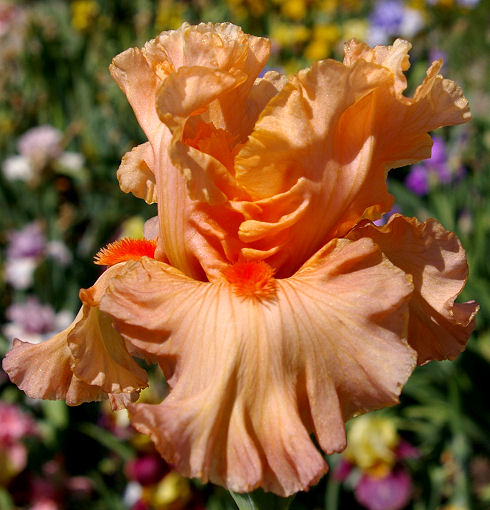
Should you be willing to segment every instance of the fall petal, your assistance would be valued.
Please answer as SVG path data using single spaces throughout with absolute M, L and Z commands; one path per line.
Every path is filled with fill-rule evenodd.
M 3 367 L 15 384 L 33 398 L 54 399 L 63 399 L 70 405 L 106 398 L 108 393 L 125 393 L 131 401 L 131 395 L 146 385 L 146 374 L 129 356 L 122 338 L 113 328 L 111 319 L 98 310 L 98 304 L 110 281 L 122 268 L 125 264 L 118 264 L 106 270 L 91 288 L 80 292 L 80 296 L 83 303 L 82 308 L 73 322 L 68 328 L 49 339 L 38 344 L 32 344 L 16 340 L 3 361 Z M 120 398 L 113 397 L 115 404 L 124 401 Z
M 153 153 L 151 146 L 148 142 L 134 148 L 123 156 L 121 163 L 117 172 L 117 177 L 122 191 L 126 193 L 133 193 L 136 197 L 141 198 L 149 204 L 157 202 L 156 184 L 155 177 L 152 168 L 154 168 Z
M 159 406 L 137 404 L 130 406 L 133 424 L 141 431 L 151 435 L 162 455 L 185 475 L 214 481 L 241 492 L 260 486 L 281 495 L 288 495 L 315 483 L 326 470 L 326 465 L 308 436 L 313 432 L 324 451 L 331 453 L 345 448 L 344 421 L 354 414 L 396 403 L 401 387 L 413 369 L 416 355 L 403 339 L 406 320 L 406 302 L 412 290 L 404 274 L 386 260 L 372 242 L 365 239 L 357 243 L 341 240 L 333 241 L 290 279 L 272 280 L 270 293 L 263 299 L 240 297 L 233 286 L 225 281 L 213 283 L 196 282 L 167 265 L 150 259 L 129 263 L 124 274 L 112 280 L 100 308 L 113 317 L 121 334 L 136 348 L 157 358 L 173 390 Z
M 3 368 L 8 374 L 11 380 L 15 384 L 31 398 L 37 398 L 54 400 L 63 399 L 69 405 L 78 405 L 84 402 L 104 399 L 105 395 L 98 387 L 89 385 L 77 378 L 71 370 L 72 356 L 67 344 L 67 336 L 72 327 L 39 344 L 32 344 L 15 339 L 11 350 L 6 355 L 2 364 Z
M 106 393 L 131 393 L 142 389 L 147 386 L 147 378 L 146 373 L 133 359 L 127 351 L 122 338 L 112 325 L 112 320 L 95 306 L 84 305 L 82 309 L 82 319 L 73 327 L 68 336 L 68 344 L 73 356 L 73 372 L 80 379 L 93 386 L 98 386 Z
M 349 238 L 356 239 L 363 237 L 370 237 L 376 242 L 391 262 L 412 276 L 415 289 L 409 305 L 410 312 L 408 341 L 418 354 L 418 363 L 422 364 L 430 360 L 453 359 L 463 350 L 469 337 L 475 326 L 475 316 L 479 308 L 476 302 L 455 303 L 456 298 L 464 287 L 468 274 L 465 252 L 455 234 L 447 231 L 435 219 L 428 219 L 423 224 L 414 219 L 394 214 L 387 225 L 379 228 L 370 223 L 359 226 L 349 234 Z

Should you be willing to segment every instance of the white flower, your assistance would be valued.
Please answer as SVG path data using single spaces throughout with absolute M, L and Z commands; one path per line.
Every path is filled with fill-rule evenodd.
M 141 498 L 142 494 L 142 486 L 138 482 L 134 481 L 130 481 L 127 485 L 125 489 L 123 498 L 124 502 L 127 506 L 131 506 L 137 502 Z
M 5 280 L 16 289 L 23 290 L 31 286 L 33 282 L 33 275 L 37 265 L 37 258 L 26 257 L 24 258 L 12 258 L 7 260 L 5 264 Z
M 31 180 L 35 176 L 35 171 L 31 161 L 28 157 L 20 155 L 15 155 L 7 158 L 4 162 L 2 166 L 2 171 L 6 179 L 10 181 L 16 180 L 27 181 Z
M 62 153 L 58 160 L 59 164 L 67 169 L 67 170 L 76 171 L 80 170 L 83 167 L 85 160 L 82 154 L 75 152 L 67 151 Z
M 73 258 L 72 254 L 66 245 L 62 241 L 58 241 L 49 241 L 46 246 L 46 255 L 51 258 L 60 263 L 64 267 L 70 264 Z
M 425 23 L 424 17 L 421 11 L 411 8 L 405 8 L 399 32 L 403 37 L 412 38 L 424 27 Z

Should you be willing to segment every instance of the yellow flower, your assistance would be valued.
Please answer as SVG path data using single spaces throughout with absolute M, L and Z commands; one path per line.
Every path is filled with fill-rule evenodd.
M 390 472 L 396 461 L 395 449 L 399 441 L 399 437 L 396 430 L 395 422 L 391 419 L 382 417 L 378 415 L 367 415 L 355 419 L 352 423 L 348 431 L 348 445 L 343 455 L 353 464 L 357 465 L 360 469 L 372 476 L 385 476 Z
M 284 16 L 297 21 L 301 20 L 305 16 L 306 12 L 306 8 L 307 8 L 305 0 L 287 0 L 282 2 L 281 3 L 281 12 Z
M 154 510 L 179 510 L 184 509 L 190 500 L 192 495 L 189 481 L 174 471 L 172 471 L 165 476 L 155 487 L 151 487 L 146 490 L 143 495 L 143 499 L 149 502 Z
M 160 0 L 157 7 L 155 26 L 159 29 L 176 29 L 183 23 L 185 7 L 181 3 L 170 0 Z
M 305 25 L 296 25 L 288 23 L 282 23 L 277 21 L 272 23 L 271 30 L 271 38 L 282 47 L 289 47 L 299 43 L 302 43 L 308 40 L 310 36 L 310 31 Z
M 404 95 L 410 43 L 402 40 L 373 49 L 351 40 L 346 46 L 344 61 L 323 60 L 289 78 L 273 71 L 257 78 L 269 57 L 270 41 L 246 34 L 238 27 L 228 23 L 188 25 L 161 34 L 142 48 L 131 48 L 114 58 L 110 71 L 128 99 L 148 140 L 124 156 L 118 175 L 122 189 L 158 206 L 158 217 L 146 228 L 152 241 L 123 240 L 108 246 L 96 259 L 110 266 L 90 289 L 81 289 L 82 308 L 71 327 L 38 346 L 17 340 L 2 364 L 12 381 L 33 398 L 65 398 L 71 405 L 108 396 L 114 407 L 128 407 L 133 427 L 151 437 L 161 455 L 183 475 L 209 480 L 241 493 L 258 487 L 285 496 L 314 485 L 328 469 L 323 455 L 344 450 L 346 443 L 344 422 L 353 416 L 397 403 L 401 389 L 417 363 L 458 356 L 474 326 L 477 303 L 454 303 L 468 276 L 464 251 L 456 237 L 433 219 L 423 223 L 397 214 L 382 228 L 371 222 L 392 207 L 393 199 L 386 187 L 387 170 L 429 157 L 432 142 L 428 132 L 441 126 L 466 122 L 470 117 L 468 103 L 457 85 L 438 74 L 442 63 L 434 62 L 412 98 Z M 134 403 L 148 377 L 133 357 L 159 364 L 171 390 L 160 404 Z M 390 436 L 381 426 L 383 441 Z M 371 447 L 379 457 L 383 448 Z
M 356 19 L 352 18 L 345 21 L 342 27 L 342 39 L 347 40 L 353 39 L 364 40 L 366 37 L 368 25 L 367 20 L 363 19 Z
M 72 14 L 72 26 L 77 30 L 81 31 L 85 30 L 89 28 L 94 19 L 99 13 L 99 7 L 96 1 L 92 0 L 76 0 L 71 4 Z
M 305 49 L 304 55 L 307 59 L 311 61 L 318 60 L 325 58 L 330 54 L 331 48 L 330 44 L 328 42 L 318 39 L 314 39 Z
M 144 221 L 141 216 L 132 216 L 123 222 L 121 226 L 121 233 L 120 238 L 124 238 L 128 237 L 133 238 L 139 238 L 143 237 L 143 233 Z

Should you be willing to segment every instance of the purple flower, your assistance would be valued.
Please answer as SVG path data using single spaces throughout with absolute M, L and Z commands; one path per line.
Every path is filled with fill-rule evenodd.
M 404 6 L 402 1 L 398 0 L 382 0 L 377 2 L 369 18 L 371 26 L 381 30 L 391 35 L 397 33 L 403 20 L 404 12 Z
M 62 136 L 61 132 L 52 126 L 48 125 L 42 125 L 29 130 L 19 138 L 17 146 L 19 154 L 27 157 L 41 165 L 50 160 L 58 158 L 62 152 Z
M 42 305 L 35 296 L 30 296 L 24 303 L 11 305 L 6 311 L 6 315 L 9 321 L 13 322 L 22 327 L 27 333 L 37 333 L 41 334 L 51 332 L 55 328 L 56 322 L 56 315 L 53 309 L 50 305 Z
M 458 5 L 469 8 L 472 8 L 476 6 L 479 2 L 479 0 L 457 0 Z
M 448 163 L 446 147 L 443 139 L 439 137 L 433 137 L 433 143 L 431 157 L 424 162 L 425 166 L 436 175 L 440 182 L 446 184 L 450 183 L 452 179 L 452 175 Z
M 405 181 L 405 186 L 418 195 L 422 196 L 427 194 L 429 190 L 429 178 L 427 168 L 423 165 L 416 165 L 411 168 L 410 172 Z
M 28 224 L 23 228 L 19 230 L 9 232 L 8 236 L 9 244 L 7 250 L 7 258 L 12 259 L 38 257 L 44 252 L 46 242 L 44 234 L 40 226 L 36 221 Z
M 435 165 L 442 165 L 447 163 L 447 156 L 446 149 L 444 141 L 441 137 L 435 136 L 433 138 L 433 144 L 431 152 L 431 157 L 426 160 L 426 164 Z
M 437 60 L 442 60 L 443 62 L 443 66 L 441 70 L 441 71 L 445 71 L 445 69 L 447 58 L 447 53 L 440 49 L 435 48 L 430 50 L 429 55 L 429 62 L 431 63 Z
M 358 502 L 370 510 L 399 510 L 406 506 L 411 497 L 412 491 L 412 484 L 410 476 L 404 469 L 400 468 L 381 478 L 377 478 L 367 475 L 363 475 L 355 490 L 355 496 Z
M 396 457 L 401 460 L 406 459 L 416 459 L 420 457 L 420 450 L 416 447 L 410 444 L 409 442 L 403 440 L 396 446 Z

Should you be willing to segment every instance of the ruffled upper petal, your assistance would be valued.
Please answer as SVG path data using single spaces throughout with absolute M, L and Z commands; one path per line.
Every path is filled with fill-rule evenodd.
M 292 274 L 302 262 L 333 237 L 343 236 L 362 217 L 375 218 L 392 207 L 393 199 L 386 189 L 386 172 L 391 168 L 408 164 L 429 156 L 432 142 L 427 132 L 440 126 L 467 122 L 470 117 L 468 104 L 458 86 L 437 74 L 441 63 L 434 63 L 412 99 L 400 94 L 406 84 L 402 72 L 408 68 L 408 43 L 399 40 L 393 47 L 377 47 L 373 51 L 364 45 L 357 47 L 350 44 L 344 65 L 328 60 L 314 64 L 310 70 L 302 71 L 271 99 L 259 118 L 249 139 L 243 146 L 235 159 L 236 179 L 262 209 L 260 214 L 240 224 L 239 239 L 247 243 L 243 252 L 268 261 L 284 276 Z M 290 245 L 292 239 L 298 249 L 283 248 Z M 278 249 L 270 256 L 275 243 Z
M 401 387 L 415 366 L 415 353 L 403 339 L 406 323 L 406 304 L 411 292 L 411 286 L 404 274 L 385 259 L 369 239 L 353 243 L 345 240 L 334 240 L 290 279 L 273 280 L 257 294 L 237 292 L 240 278 L 211 283 L 196 282 L 168 265 L 147 258 L 127 265 L 126 273 L 112 280 L 100 308 L 113 317 L 121 334 L 136 348 L 149 353 L 157 358 L 173 390 L 160 405 L 137 404 L 130 407 L 133 424 L 141 431 L 151 435 L 162 455 L 185 475 L 219 483 L 237 491 L 249 491 L 258 486 L 281 495 L 289 495 L 316 482 L 328 467 L 308 435 L 313 432 L 325 453 L 340 451 L 345 447 L 344 420 L 355 414 L 396 403 Z
M 479 308 L 476 302 L 455 303 L 456 298 L 464 287 L 468 274 L 468 269 L 464 250 L 455 234 L 447 231 L 435 219 L 429 219 L 422 223 L 413 218 L 394 215 L 384 227 L 377 227 L 370 223 L 363 224 L 349 233 L 349 238 L 354 239 L 368 237 L 374 240 L 391 262 L 412 276 L 415 289 L 409 305 L 410 310 L 408 342 L 417 352 L 419 365 L 431 360 L 453 359 L 464 349 L 467 341 L 475 326 L 475 316 Z
M 117 177 L 122 191 L 126 193 L 130 192 L 137 197 L 143 199 L 149 204 L 157 202 L 156 183 L 155 176 L 152 169 L 154 168 L 153 155 L 153 151 L 149 141 L 145 143 L 137 146 L 123 156 L 122 160 L 117 172 Z

